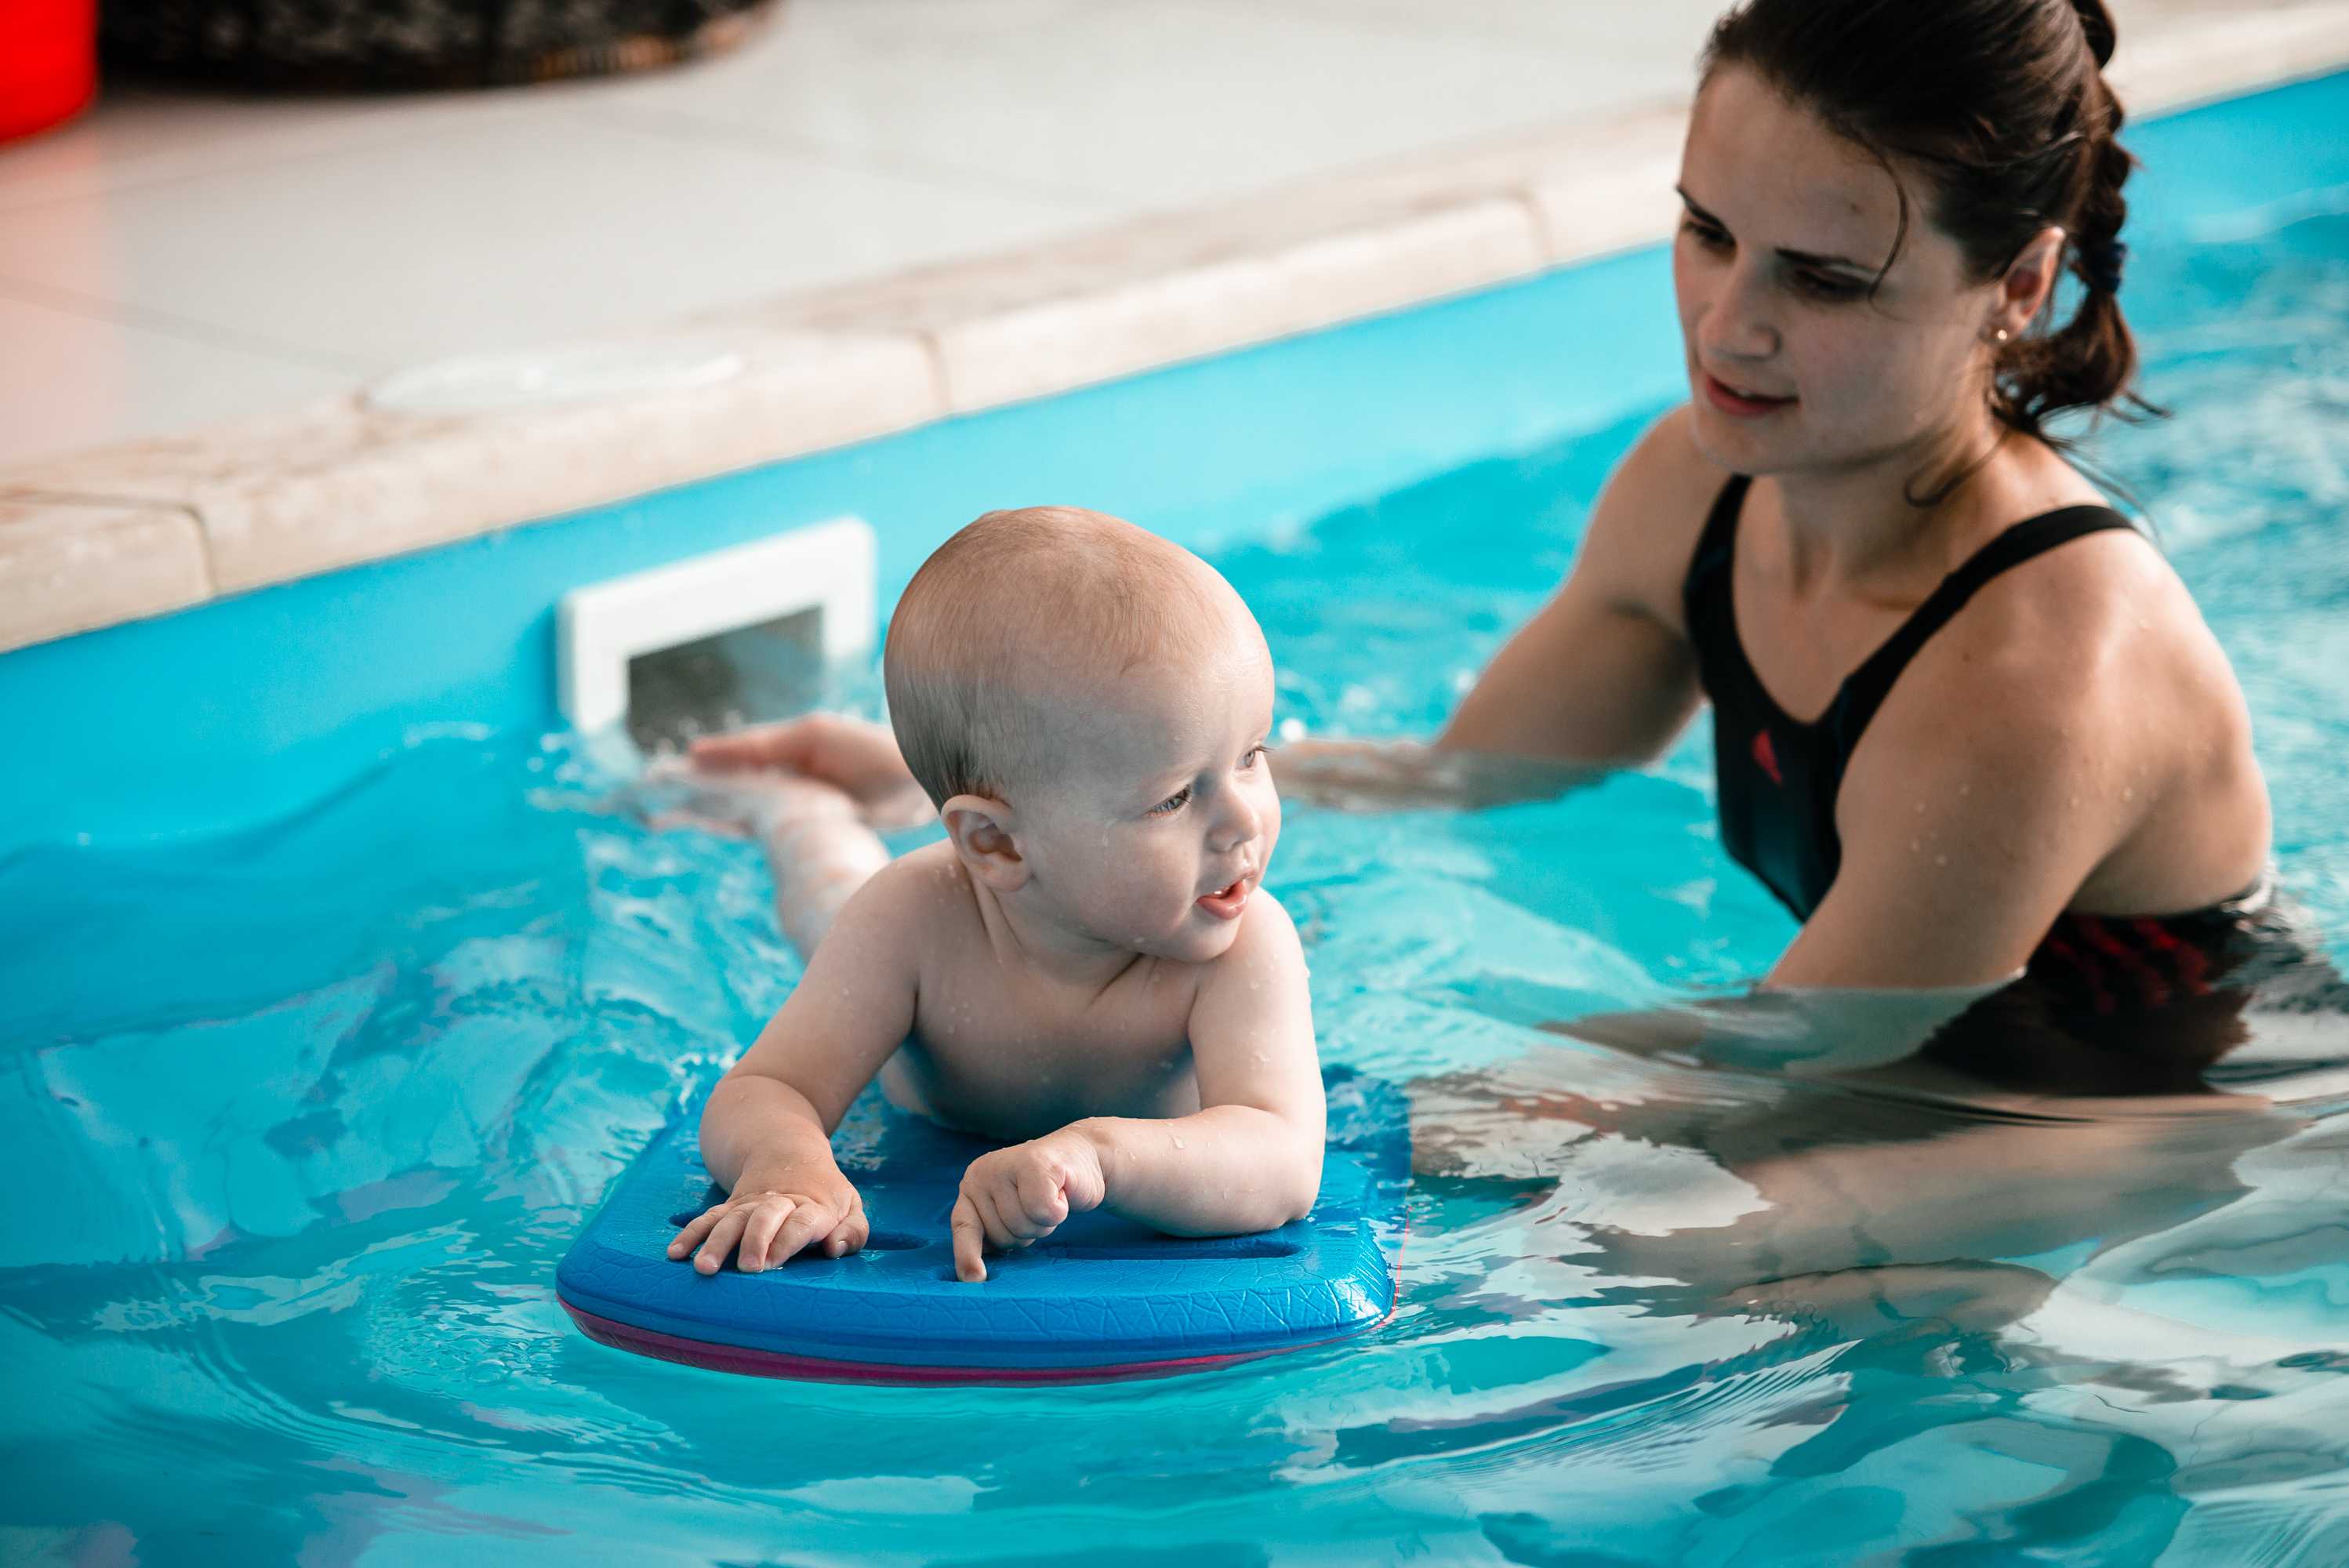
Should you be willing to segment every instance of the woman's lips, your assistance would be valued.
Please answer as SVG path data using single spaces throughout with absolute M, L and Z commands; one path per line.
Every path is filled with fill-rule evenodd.
M 1252 888 L 1252 873 L 1237 880 L 1221 890 L 1203 896 L 1196 900 L 1197 904 L 1217 918 L 1224 920 L 1235 920 L 1242 913 Z
M 1733 389 L 1708 373 L 1700 372 L 1707 400 L 1722 411 L 1739 418 L 1757 418 L 1793 406 L 1796 399 L 1792 397 L 1765 397 L 1750 396 Z

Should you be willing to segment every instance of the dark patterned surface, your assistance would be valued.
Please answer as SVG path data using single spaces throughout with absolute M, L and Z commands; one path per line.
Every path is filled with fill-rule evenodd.
M 115 0 L 102 8 L 101 40 L 107 64 L 268 87 L 310 89 L 490 86 L 655 67 L 731 46 L 746 35 L 772 0 Z

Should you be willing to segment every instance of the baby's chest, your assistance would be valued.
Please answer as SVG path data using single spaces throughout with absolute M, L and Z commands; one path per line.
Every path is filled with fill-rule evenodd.
M 1164 1116 L 1197 1109 L 1187 1034 L 1188 1000 L 1138 995 L 1071 1016 L 983 987 L 923 998 L 905 1056 L 935 1105 L 960 1107 L 967 1118 L 1007 1127 L 1034 1121 L 1056 1126 L 1086 1115 Z

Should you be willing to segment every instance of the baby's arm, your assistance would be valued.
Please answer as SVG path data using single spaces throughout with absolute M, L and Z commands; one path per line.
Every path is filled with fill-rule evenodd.
M 1318 1192 L 1326 1133 L 1325 1109 L 1303 955 L 1293 924 L 1277 901 L 1259 891 L 1251 902 L 1234 947 L 1206 968 L 1189 1023 L 1201 1111 L 1176 1119 L 1087 1118 L 1039 1140 L 983 1156 L 967 1171 L 953 1218 L 957 1275 L 964 1280 L 983 1280 L 982 1246 L 1021 1246 L 1057 1228 L 1070 1212 L 1101 1205 L 1164 1232 L 1193 1235 L 1237 1234 L 1276 1228 L 1308 1213 Z
M 851 898 L 811 958 L 804 976 L 757 1040 L 714 1089 L 702 1115 L 700 1143 L 706 1165 L 730 1197 L 684 1226 L 668 1249 L 673 1259 L 693 1253 L 696 1269 L 713 1274 L 739 1247 L 740 1267 L 752 1273 L 816 1244 L 833 1257 L 861 1248 L 869 1232 L 859 1197 L 833 1158 L 829 1139 L 852 1102 L 911 1031 L 922 909 L 907 872 L 893 867 L 877 874 Z

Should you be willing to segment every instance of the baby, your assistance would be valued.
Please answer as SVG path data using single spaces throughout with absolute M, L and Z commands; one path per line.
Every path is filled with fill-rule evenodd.
M 800 985 L 708 1101 L 699 1133 L 707 1168 L 730 1196 L 685 1225 L 668 1251 L 710 1274 L 732 1253 L 751 1273 L 810 1249 L 835 1257 L 862 1248 L 869 1232 L 858 1192 L 833 1161 L 829 1135 L 875 1074 L 896 1107 L 1009 1144 L 968 1166 L 950 1219 L 957 1278 L 985 1279 L 984 1250 L 1024 1248 L 1096 1205 L 1174 1234 L 1235 1234 L 1274 1228 L 1306 1214 L 1319 1190 L 1325 1115 L 1301 947 L 1287 912 L 1260 887 L 1281 820 L 1266 751 L 1274 682 L 1262 632 L 1230 585 L 1191 553 L 1117 519 L 1070 508 L 1035 508 L 981 516 L 936 552 L 907 587 L 889 627 L 884 663 L 891 717 L 905 761 L 936 806 L 947 837 L 888 864 L 847 805 L 771 828 L 797 863 L 831 866 L 846 902 L 812 889 L 822 913 L 785 920 L 795 936 L 828 923 Z

